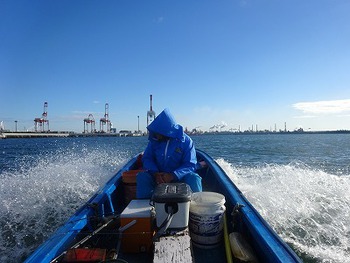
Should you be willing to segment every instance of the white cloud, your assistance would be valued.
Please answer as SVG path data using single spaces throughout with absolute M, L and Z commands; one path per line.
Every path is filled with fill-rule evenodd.
M 301 119 L 308 119 L 315 118 L 318 116 L 312 115 L 303 115 L 299 116 L 296 116 L 292 118 Z
M 345 99 L 347 100 L 332 100 L 328 101 L 306 102 L 302 102 L 296 103 L 292 105 L 294 109 L 300 110 L 305 113 L 320 114 L 332 114 L 337 113 L 337 114 L 345 112 L 350 112 L 350 99 Z

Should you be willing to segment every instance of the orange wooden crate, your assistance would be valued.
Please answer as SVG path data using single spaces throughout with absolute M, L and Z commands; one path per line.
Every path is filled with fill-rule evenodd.
M 121 226 L 124 226 L 134 220 L 136 220 L 136 223 L 122 233 L 122 239 L 121 248 L 124 253 L 136 253 L 149 251 L 152 245 L 152 236 L 153 238 L 151 207 L 149 204 L 149 200 L 132 200 L 127 207 L 122 213 L 120 217 L 121 219 Z
M 142 170 L 131 170 L 123 172 L 122 177 L 122 181 L 125 183 L 132 184 L 136 184 L 136 179 L 137 173 L 144 171 Z
M 124 189 L 125 199 L 126 204 L 128 204 L 131 200 L 136 199 L 136 191 L 137 187 L 136 184 L 137 178 L 136 180 L 137 174 L 138 173 L 144 170 L 130 170 L 128 171 L 123 172 L 122 176 L 122 180 L 124 185 Z

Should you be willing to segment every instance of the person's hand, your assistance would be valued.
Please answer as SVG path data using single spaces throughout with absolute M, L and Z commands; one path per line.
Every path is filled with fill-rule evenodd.
M 154 174 L 156 183 L 158 184 L 165 183 L 169 183 L 174 179 L 172 174 L 171 173 L 159 172 Z

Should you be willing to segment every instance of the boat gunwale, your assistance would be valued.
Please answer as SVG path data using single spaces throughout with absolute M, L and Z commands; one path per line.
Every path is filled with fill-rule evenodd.
M 94 203 L 101 204 L 110 199 L 110 196 L 121 182 L 121 177 L 123 172 L 130 169 L 135 163 L 139 154 L 132 158 L 118 170 L 113 175 L 106 183 L 103 187 L 98 190 L 92 197 L 79 208 L 75 212 L 64 224 L 55 230 L 52 235 L 39 246 L 24 262 L 27 263 L 37 263 L 40 258 L 40 262 L 50 262 L 61 255 L 70 247 L 69 245 L 75 240 L 77 233 L 89 225 L 89 218 L 94 216 L 94 211 L 92 208 Z
M 274 260 L 270 262 L 303 262 L 297 255 L 285 242 L 272 228 L 254 207 L 248 200 L 217 162 L 205 152 L 197 149 L 197 155 L 205 160 L 207 164 L 216 176 L 217 181 L 220 185 L 220 189 L 225 189 L 225 195 L 231 202 L 234 201 L 234 205 L 238 204 L 242 206 L 239 211 L 247 225 L 249 230 L 254 237 L 259 239 L 258 242 L 254 242 L 259 246 L 259 250 L 269 251 L 267 260 Z

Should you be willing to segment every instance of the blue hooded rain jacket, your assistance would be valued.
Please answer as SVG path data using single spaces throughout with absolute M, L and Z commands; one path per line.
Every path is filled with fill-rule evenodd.
M 152 175 L 157 172 L 166 172 L 171 173 L 175 176 L 175 181 L 178 181 L 182 179 L 184 175 L 195 172 L 197 163 L 196 154 L 192 139 L 188 135 L 184 133 L 182 126 L 176 123 L 173 117 L 168 109 L 166 109 L 161 112 L 147 128 L 149 132 L 149 143 L 144 152 L 142 161 L 144 169 L 148 171 Z M 155 135 L 157 133 L 169 138 L 168 140 L 158 141 Z

